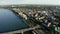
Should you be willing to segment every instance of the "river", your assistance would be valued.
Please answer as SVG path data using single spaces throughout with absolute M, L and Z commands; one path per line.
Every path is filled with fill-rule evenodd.
M 0 33 L 5 32 L 13 31 L 22 29 L 30 27 L 28 25 L 24 23 L 20 17 L 19 17 L 14 13 L 10 10 L 6 9 L 0 9 Z

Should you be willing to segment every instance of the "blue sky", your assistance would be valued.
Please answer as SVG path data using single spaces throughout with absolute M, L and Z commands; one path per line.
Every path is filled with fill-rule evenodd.
M 42 4 L 53 5 L 60 5 L 60 0 L 0 0 L 0 5 L 4 5 L 15 4 Z

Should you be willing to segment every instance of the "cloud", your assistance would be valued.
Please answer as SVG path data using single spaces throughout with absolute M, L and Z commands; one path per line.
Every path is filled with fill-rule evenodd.
M 48 4 L 55 5 L 60 5 L 60 0 L 0 0 L 0 5 L 4 5 L 15 4 L 47 4 L 50 5 Z

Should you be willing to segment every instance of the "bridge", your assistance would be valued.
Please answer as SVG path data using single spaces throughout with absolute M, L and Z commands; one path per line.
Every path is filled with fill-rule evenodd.
M 4 33 L 0 33 L 1 34 L 11 34 L 18 33 L 22 33 L 22 34 L 27 31 L 34 30 L 38 28 L 40 28 L 40 26 L 38 24 L 37 26 L 24 29 L 13 31 Z

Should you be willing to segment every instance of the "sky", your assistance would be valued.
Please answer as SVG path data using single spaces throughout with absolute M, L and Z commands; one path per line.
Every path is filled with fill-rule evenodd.
M 0 5 L 6 5 L 17 4 L 40 4 L 51 5 L 60 5 L 60 0 L 0 0 Z

